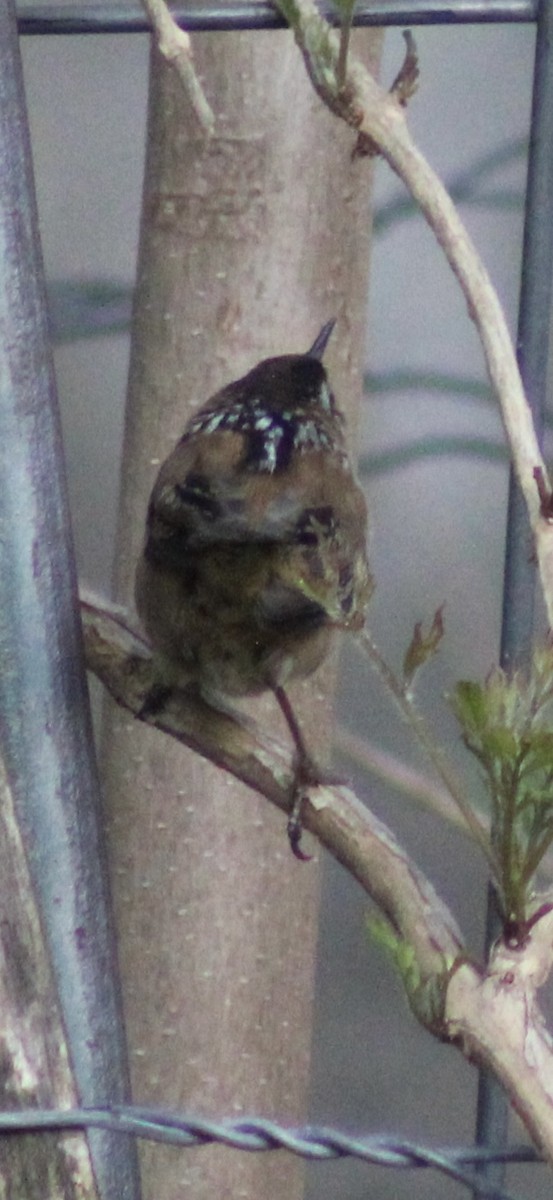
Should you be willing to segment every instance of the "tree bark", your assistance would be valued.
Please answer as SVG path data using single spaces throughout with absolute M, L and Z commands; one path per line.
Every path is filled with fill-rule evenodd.
M 351 160 L 352 137 L 315 98 L 290 34 L 205 34 L 195 41 L 196 62 L 216 114 L 216 134 L 208 143 L 200 138 L 176 77 L 153 51 L 143 222 L 134 315 L 116 575 L 117 597 L 131 607 L 134 568 L 140 550 L 147 497 L 159 464 L 177 439 L 191 410 L 221 386 L 269 355 L 308 349 L 323 322 L 336 315 L 339 323 L 325 360 L 341 407 L 352 414 L 361 394 L 360 363 L 364 333 L 369 254 L 369 163 Z M 134 1098 L 213 1115 L 263 1114 L 294 1123 L 305 1116 L 319 883 L 316 863 L 300 864 L 289 854 L 283 818 L 264 801 L 213 766 L 110 706 L 106 726 L 105 760 L 110 845 Z M 142 1152 L 145 1197 L 172 1200 L 186 1187 L 191 1200 L 215 1196 L 293 1198 L 301 1194 L 303 1165 L 290 1155 L 252 1155 L 219 1148 L 183 1151 L 149 1145 Z M 313 752 L 328 743 L 333 667 L 293 693 Z M 255 705 L 256 720 L 273 726 L 276 703 L 269 699 Z M 359 39 L 375 62 L 380 37 L 364 34 Z
M 3 1110 L 37 1107 L 73 1108 L 78 1101 L 55 983 L 53 978 L 13 796 L 4 762 L 0 755 L 0 912 L 0 1011 L 2 1015 L 0 1050 L 2 1069 L 1 1102 Z M 85 1135 L 40 1134 L 35 1135 L 3 1136 L 0 1142 L 0 1195 L 7 1197 L 23 1197 L 30 1200 L 99 1200 Z

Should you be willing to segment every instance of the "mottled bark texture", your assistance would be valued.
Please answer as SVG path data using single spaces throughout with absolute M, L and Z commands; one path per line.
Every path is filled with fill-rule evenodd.
M 58 999 L 33 888 L 7 771 L 0 756 L 0 913 L 0 1009 L 1 1015 L 0 1057 L 1 1105 L 3 1110 L 40 1107 L 73 1108 L 78 1101 Z M 28 1200 L 97 1200 L 97 1193 L 85 1135 L 38 1134 L 25 1136 L 3 1136 L 0 1142 L 0 1195 L 7 1197 L 23 1197 Z

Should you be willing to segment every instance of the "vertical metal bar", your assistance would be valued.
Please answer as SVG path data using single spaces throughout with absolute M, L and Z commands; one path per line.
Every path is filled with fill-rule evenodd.
M 42 268 L 15 12 L 11 0 L 0 1 L 0 377 L 0 735 L 51 956 L 80 1099 L 87 1106 L 125 1098 L 127 1080 L 123 1033 L 100 820 L 99 796 L 77 614 L 76 589 L 53 370 L 47 335 Z M 135 1148 L 128 1140 L 98 1131 L 90 1137 L 94 1169 L 103 1200 L 136 1200 L 138 1189 Z
M 537 21 L 533 96 L 528 169 L 517 346 L 518 361 L 539 439 L 543 434 L 551 312 L 551 294 L 553 263 L 553 8 L 551 0 L 541 0 Z M 533 547 L 526 509 L 521 493 L 511 472 L 509 496 L 501 644 L 501 662 L 505 666 L 528 661 L 531 651 L 536 570 L 533 561 Z
M 551 312 L 551 293 L 553 274 L 553 0 L 540 0 L 537 17 L 533 96 L 526 197 L 517 345 L 518 361 L 539 438 L 543 435 Z M 528 666 L 532 651 L 536 571 L 532 555 L 532 537 L 523 497 L 511 469 L 508 503 L 500 661 L 504 668 Z M 507 1142 L 508 1106 L 503 1091 L 488 1073 L 482 1073 L 479 1082 L 476 1137 L 477 1144 L 499 1146 Z M 487 951 L 501 930 L 495 891 L 489 887 L 486 945 Z M 506 1169 L 497 1164 L 480 1167 L 480 1173 L 489 1185 L 501 1186 Z

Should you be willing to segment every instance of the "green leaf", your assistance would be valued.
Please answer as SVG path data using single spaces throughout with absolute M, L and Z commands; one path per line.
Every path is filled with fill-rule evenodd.
M 553 732 L 546 729 L 536 729 L 524 740 L 525 758 L 521 770 L 521 777 L 525 777 L 531 772 L 542 771 L 553 772 Z
M 366 923 L 368 932 L 374 940 L 393 960 L 401 975 L 408 992 L 417 988 L 421 982 L 421 977 L 414 950 L 406 941 L 397 935 L 389 921 L 381 914 L 377 912 L 372 912 L 368 914 Z
M 530 881 L 553 837 L 553 646 L 549 641 L 535 651 L 528 675 L 517 671 L 511 676 L 498 668 L 491 671 L 483 684 L 465 680 L 458 684 L 452 698 L 452 705 L 460 724 L 465 743 L 483 767 L 492 803 L 493 823 L 493 841 L 500 861 L 503 901 L 506 914 L 523 921 Z
M 494 726 L 490 728 L 485 728 L 482 735 L 482 750 L 486 757 L 492 760 L 496 760 L 497 765 L 501 764 L 510 763 L 514 765 L 518 757 L 520 745 L 517 738 L 506 726 Z
M 373 912 L 367 918 L 367 929 L 374 940 L 392 959 L 402 979 L 409 1004 L 414 1014 L 421 1023 L 435 1033 L 439 1033 L 443 1025 L 447 985 L 449 981 L 452 964 L 443 959 L 443 970 L 427 977 L 422 975 L 414 948 L 405 940 L 397 935 L 388 921 L 379 913 Z
M 485 689 L 481 684 L 471 681 L 460 681 L 456 686 L 451 702 L 458 720 L 465 732 L 473 734 L 481 734 L 486 727 L 488 716 L 488 709 Z

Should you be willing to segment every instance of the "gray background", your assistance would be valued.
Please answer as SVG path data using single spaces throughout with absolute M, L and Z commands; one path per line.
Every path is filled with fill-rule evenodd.
M 147 39 L 141 36 L 22 39 L 44 254 L 50 283 L 102 279 L 122 285 L 123 299 L 115 299 L 107 316 L 125 317 L 125 290 L 131 288 L 136 254 L 143 159 L 147 73 Z M 371 476 L 367 483 L 372 515 L 372 561 L 377 584 L 370 622 L 378 641 L 397 664 L 415 623 L 446 602 L 447 641 L 423 688 L 424 703 L 455 755 L 459 756 L 457 731 L 440 697 L 457 677 L 481 677 L 497 658 L 507 471 L 503 465 L 453 456 L 432 459 Z M 419 1139 L 457 1143 L 472 1139 L 476 1075 L 458 1053 L 435 1042 L 412 1019 L 394 971 L 365 933 L 366 899 L 337 867 L 327 864 L 318 975 L 312 1118 L 363 1131 L 393 1130 Z M 408 117 L 414 134 L 433 165 L 448 182 L 487 153 L 523 137 L 528 129 L 534 34 L 530 25 L 416 29 L 423 80 Z M 454 372 L 476 381 L 483 378 L 482 354 L 459 291 L 422 219 L 411 213 L 380 232 L 374 246 L 366 363 L 373 373 L 397 369 Z M 124 333 L 57 344 L 56 358 L 79 568 L 93 586 L 109 586 L 128 351 L 128 337 Z M 477 855 L 465 840 L 408 800 L 356 775 L 359 790 L 396 831 L 452 907 L 475 953 L 481 945 L 485 876 Z M 502 442 L 500 423 L 494 406 L 462 396 L 406 390 L 367 399 L 363 435 L 367 452 L 428 435 L 472 434 Z M 467 1194 L 463 1188 L 425 1172 L 417 1176 L 342 1163 L 311 1168 L 309 1198 L 453 1197 Z M 491 273 L 514 329 L 520 266 L 521 205 L 505 209 L 474 203 L 462 205 L 462 213 Z M 377 684 L 349 653 L 339 705 L 345 724 L 396 753 L 418 759 Z M 519 155 L 489 178 L 488 186 L 524 192 L 524 159 Z M 510 1184 L 521 1196 L 546 1196 L 546 1184 L 540 1167 L 514 1171 Z M 384 164 L 377 165 L 376 208 L 403 195 L 402 189 Z M 382 77 L 392 80 L 404 50 L 398 30 L 387 33 Z M 75 316 L 74 303 L 66 288 L 56 292 L 56 314 Z

